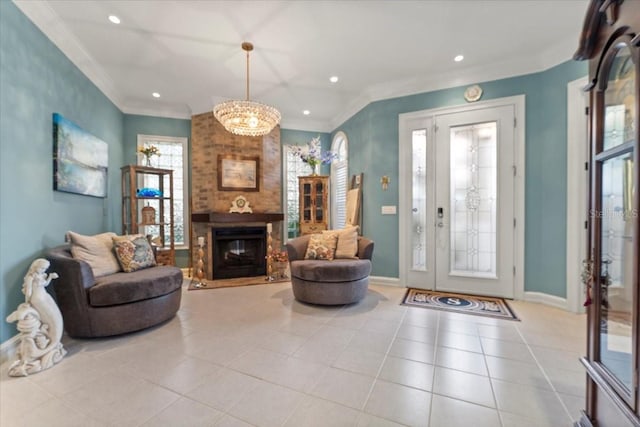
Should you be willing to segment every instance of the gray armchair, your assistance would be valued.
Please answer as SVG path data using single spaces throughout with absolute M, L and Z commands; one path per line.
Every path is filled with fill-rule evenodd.
M 179 268 L 171 266 L 157 266 L 129 273 L 122 272 L 95 278 L 91 268 L 86 262 L 72 257 L 69 244 L 47 250 L 46 257 L 51 263 L 50 271 L 58 273 L 59 278 L 52 283 L 57 302 L 63 317 L 65 330 L 69 336 L 85 338 L 110 336 L 140 330 L 157 324 L 173 317 L 180 307 L 183 276 Z
M 371 267 L 371 262 L 374 246 L 374 242 L 364 237 L 358 237 L 358 248 L 357 259 L 309 260 L 304 259 L 310 235 L 304 235 L 287 242 L 286 247 L 290 264 L 292 288 L 295 298 L 300 301 L 314 304 L 327 305 L 339 305 L 355 303 L 364 298 L 367 292 Z

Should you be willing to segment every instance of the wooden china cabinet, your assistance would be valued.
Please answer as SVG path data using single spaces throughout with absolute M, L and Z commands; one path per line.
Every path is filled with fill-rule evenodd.
M 587 382 L 585 410 L 575 425 L 582 427 L 590 426 L 613 427 L 640 426 L 640 405 L 638 389 L 640 355 L 639 348 L 639 304 L 640 198 L 638 194 L 640 157 L 639 140 L 640 36 L 640 0 L 591 0 L 587 11 L 578 49 L 573 58 L 589 61 L 589 84 L 587 88 L 590 94 L 589 121 L 590 154 L 588 167 L 590 172 L 589 217 L 589 252 L 584 267 L 583 277 L 589 293 L 587 315 L 588 320 L 587 353 L 582 360 L 587 372 Z
M 301 235 L 317 233 L 328 229 L 329 224 L 329 220 L 328 216 L 329 212 L 328 200 L 329 190 L 329 176 L 314 175 L 299 177 L 299 223 Z

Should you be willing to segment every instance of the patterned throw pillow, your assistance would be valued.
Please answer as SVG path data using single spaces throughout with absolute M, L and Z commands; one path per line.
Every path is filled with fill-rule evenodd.
M 112 232 L 108 232 L 90 236 L 80 234 L 70 231 L 66 232 L 66 240 L 71 243 L 71 251 L 73 258 L 85 261 L 89 264 L 95 277 L 109 275 L 121 271 L 120 265 L 113 250 L 113 244 L 112 239 L 116 234 Z
M 346 226 L 345 228 L 337 230 L 326 230 L 322 233 L 329 234 L 335 234 L 338 239 L 334 257 L 337 259 L 357 259 L 358 245 L 358 232 L 359 226 Z
M 116 255 L 121 266 L 125 272 L 131 272 L 150 267 L 155 266 L 156 263 L 153 251 L 149 243 L 145 237 L 141 235 L 126 235 L 124 236 L 118 236 L 113 238 L 113 243 Z
M 326 260 L 333 260 L 338 238 L 337 234 L 326 234 L 321 233 L 317 234 L 311 234 L 305 255 L 305 259 Z

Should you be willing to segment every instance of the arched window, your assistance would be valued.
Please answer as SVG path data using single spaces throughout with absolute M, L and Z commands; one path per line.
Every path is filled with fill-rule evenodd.
M 346 197 L 348 189 L 348 143 L 346 134 L 343 132 L 338 132 L 333 139 L 330 150 L 338 154 L 338 158 L 331 163 L 331 228 L 338 229 L 345 227 L 346 217 Z

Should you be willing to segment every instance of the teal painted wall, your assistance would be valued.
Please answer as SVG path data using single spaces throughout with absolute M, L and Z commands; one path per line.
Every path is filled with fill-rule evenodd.
M 189 161 L 191 161 L 191 119 L 177 119 L 138 115 L 124 114 L 123 144 L 125 164 L 136 164 L 137 160 L 137 134 L 173 137 L 184 137 L 188 139 L 188 149 Z M 176 266 L 184 268 L 188 267 L 189 261 L 189 250 L 176 250 Z M 189 182 L 191 179 L 191 167 L 188 168 Z M 188 199 L 184 202 L 188 203 Z
M 487 100 L 524 94 L 526 98 L 526 159 L 525 290 L 546 293 L 561 297 L 566 297 L 566 241 L 566 166 L 567 82 L 587 75 L 587 64 L 569 61 L 543 72 L 505 79 L 480 83 L 484 91 L 482 100 Z M 349 174 L 364 172 L 363 216 L 363 233 L 377 242 L 374 253 L 373 274 L 388 277 L 399 277 L 398 242 L 398 215 L 380 215 L 381 205 L 398 205 L 398 115 L 402 113 L 464 104 L 463 95 L 465 86 L 374 102 L 364 108 L 332 132 L 344 131 L 349 139 Z M 388 191 L 382 191 L 379 180 L 382 175 L 390 175 L 391 181 Z
M 31 262 L 42 254 L 44 249 L 63 243 L 66 231 L 73 230 L 83 234 L 92 234 L 108 230 L 118 231 L 120 220 L 120 166 L 123 162 L 122 139 L 123 115 L 16 7 L 11 1 L 0 1 L 0 342 L 4 342 L 16 333 L 15 325 L 3 321 L 24 299 L 21 289 L 23 278 Z M 55 111 L 107 143 L 109 147 L 109 188 L 105 199 L 53 191 L 53 164 L 52 115 Z

